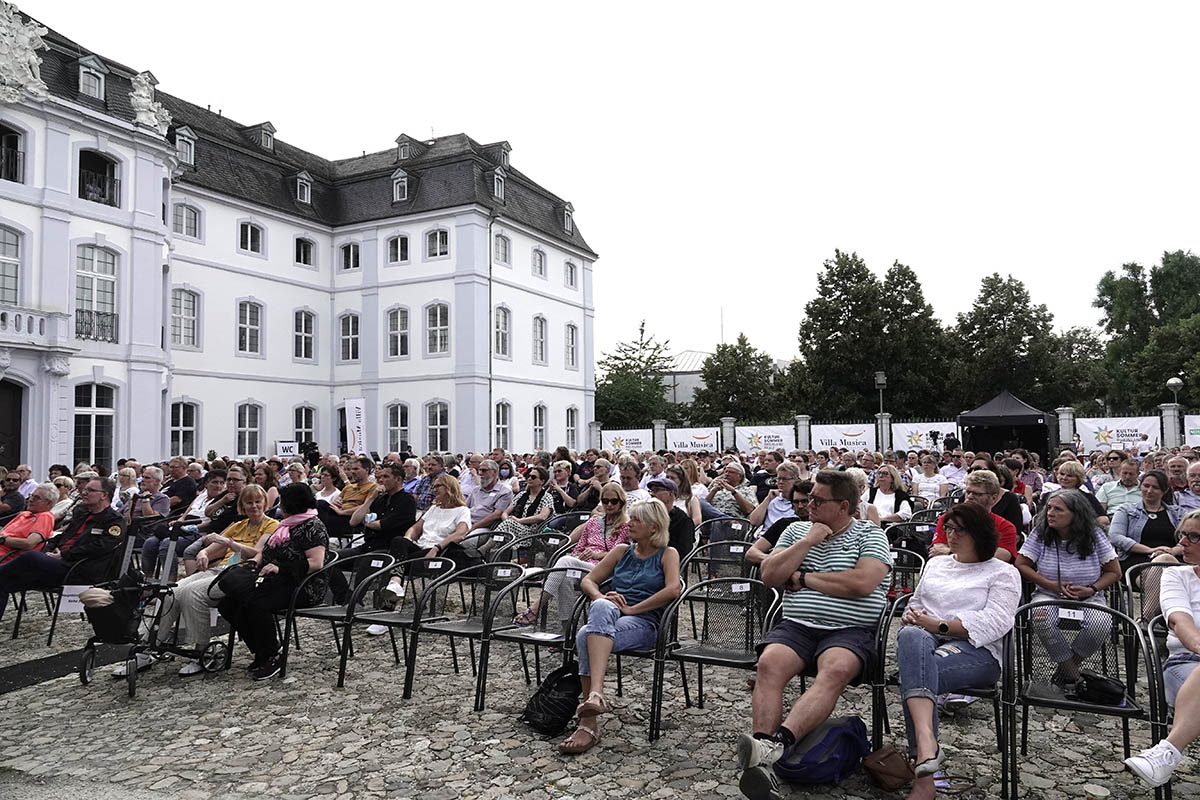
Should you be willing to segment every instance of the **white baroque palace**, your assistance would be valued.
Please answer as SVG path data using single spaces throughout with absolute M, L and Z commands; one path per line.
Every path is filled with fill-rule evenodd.
M 98 56 L 0 2 L 0 464 L 31 462 L 39 475 L 52 463 L 99 462 L 110 467 L 120 455 L 149 460 L 171 454 L 268 455 L 277 440 L 315 441 L 326 451 L 344 446 L 346 398 L 364 398 L 367 449 L 428 451 L 585 445 L 594 405 L 592 276 L 595 257 L 574 223 L 572 207 L 511 166 L 508 142 L 480 145 L 464 134 L 422 140 L 400 134 L 393 148 L 334 162 L 287 145 L 268 121 L 247 126 L 156 90 L 154 77 Z

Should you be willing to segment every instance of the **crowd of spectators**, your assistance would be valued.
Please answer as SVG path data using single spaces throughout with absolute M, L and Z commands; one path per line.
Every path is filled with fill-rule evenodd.
M 938 714 L 973 699 L 957 692 L 996 683 L 1000 674 L 999 645 L 1011 627 L 1024 583 L 1034 599 L 1065 599 L 1100 606 L 1130 567 L 1149 562 L 1169 567 L 1153 588 L 1170 629 L 1166 686 L 1177 720 L 1169 737 L 1125 762 L 1148 785 L 1165 783 L 1200 727 L 1200 468 L 1200 455 L 1190 448 L 1146 452 L 1061 450 L 1043 470 L 1039 456 L 1020 448 L 994 453 L 972 453 L 950 438 L 944 451 L 808 450 L 706 453 L 584 451 L 492 452 L 324 456 L 314 459 L 205 459 L 176 457 L 153 463 L 51 465 L 40 483 L 28 464 L 0 472 L 0 616 L 16 591 L 59 587 L 72 569 L 73 584 L 110 579 L 116 552 L 132 537 L 141 571 L 178 581 L 162 617 L 186 647 L 198 647 L 210 639 L 210 611 L 216 607 L 252 653 L 251 676 L 266 680 L 282 667 L 273 613 L 288 605 L 296 588 L 336 550 L 341 558 L 386 551 L 399 559 L 444 556 L 463 566 L 481 562 L 488 552 L 475 533 L 489 530 L 520 538 L 576 516 L 564 527 L 572 546 L 556 563 L 584 577 L 573 582 L 556 572 L 513 624 L 534 625 L 545 603 L 554 600 L 564 633 L 578 592 L 593 600 L 587 625 L 577 632 L 576 649 L 584 692 L 577 729 L 559 746 L 563 753 L 582 753 L 600 742 L 599 717 L 611 710 L 603 678 L 610 654 L 654 642 L 663 608 L 680 593 L 680 562 L 697 545 L 696 530 L 704 521 L 723 517 L 744 518 L 755 532 L 745 561 L 783 593 L 782 619 L 762 638 L 752 698 L 751 731 L 737 740 L 742 792 L 753 799 L 778 796 L 772 763 L 829 716 L 844 690 L 869 676 L 875 654 L 873 628 L 885 605 L 893 562 L 887 529 L 936 503 L 943 506 L 927 548 L 928 566 L 901 619 L 896 648 L 909 754 L 917 767 L 911 797 L 933 798 L 933 777 L 946 759 L 938 740 Z M 1041 609 L 1031 625 L 1059 669 L 1031 692 L 1058 699 L 1073 696 L 1084 662 L 1110 638 L 1110 616 L 1085 610 L 1084 633 L 1065 639 L 1055 609 Z M 334 568 L 305 584 L 304 603 L 347 602 L 348 575 Z M 796 704 L 783 708 L 784 687 L 803 672 L 812 679 Z M 202 671 L 194 658 L 178 669 L 184 677 Z

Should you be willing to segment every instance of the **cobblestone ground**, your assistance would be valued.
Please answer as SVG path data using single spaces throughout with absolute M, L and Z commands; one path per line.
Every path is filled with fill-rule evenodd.
M 158 797 L 189 799 L 265 796 L 292 798 L 525 798 L 531 800 L 569 796 L 648 798 L 740 798 L 733 760 L 733 739 L 749 722 L 749 697 L 744 674 L 719 670 L 706 671 L 706 708 L 685 709 L 676 673 L 669 673 L 664 716 L 668 727 L 655 745 L 646 743 L 650 663 L 625 662 L 625 698 L 616 698 L 613 676 L 608 679 L 615 712 L 603 718 L 603 743 L 580 757 L 559 756 L 555 740 L 535 735 L 516 719 L 533 687 L 525 685 L 516 648 L 500 645 L 493 650 L 487 711 L 472 712 L 473 686 L 462 645 L 463 675 L 454 675 L 445 639 L 423 639 L 413 699 L 401 700 L 403 669 L 394 666 L 386 637 L 358 636 L 346 688 L 335 689 L 337 658 L 327 627 L 307 621 L 301 625 L 303 650 L 294 653 L 287 679 L 254 683 L 245 675 L 246 652 L 239 647 L 232 672 L 183 679 L 174 674 L 178 664 L 159 664 L 141 675 L 136 700 L 127 698 L 124 683 L 108 678 L 108 667 L 86 688 L 74 674 L 0 696 L 0 729 L 8 772 L 0 772 L 0 797 Z M 1149 797 L 1122 768 L 1120 725 L 1110 718 L 1035 712 L 1031 719 L 1029 753 L 1022 766 L 1024 796 L 1047 799 Z M 971 798 L 999 797 L 999 758 L 988 704 L 981 702 L 942 724 L 948 771 L 977 779 Z M 36 612 L 13 642 L 6 624 L 0 646 L 0 667 L 57 652 L 78 651 L 91 631 L 78 617 L 63 618 L 53 649 L 44 647 L 47 619 Z M 860 774 L 835 787 L 783 788 L 784 797 L 901 797 L 876 789 Z M 1200 797 L 1194 759 L 1188 758 L 1177 773 L 1175 797 Z M 836 713 L 857 713 L 870 720 L 869 696 L 864 689 L 850 689 Z M 897 745 L 904 746 L 895 688 L 889 690 L 889 708 Z M 1132 725 L 1135 750 L 1149 742 L 1145 724 Z

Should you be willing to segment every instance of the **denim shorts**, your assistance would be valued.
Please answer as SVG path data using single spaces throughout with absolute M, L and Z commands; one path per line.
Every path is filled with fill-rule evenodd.
M 815 673 L 819 656 L 826 650 L 837 647 L 852 651 L 859 659 L 863 667 L 850 685 L 859 685 L 865 676 L 869 676 L 876 659 L 875 642 L 875 633 L 873 629 L 857 626 L 829 629 L 808 626 L 794 620 L 782 619 L 769 630 L 757 646 L 757 651 L 760 655 L 768 644 L 776 643 L 788 646 L 803 660 L 805 671 Z
M 1190 652 L 1171 655 L 1163 665 L 1163 681 L 1166 699 L 1169 706 L 1174 708 L 1177 694 L 1193 670 L 1200 666 L 1200 655 Z

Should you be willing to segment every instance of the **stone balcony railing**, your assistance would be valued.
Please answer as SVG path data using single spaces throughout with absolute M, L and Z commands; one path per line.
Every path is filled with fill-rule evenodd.
M 64 313 L 48 312 L 6 304 L 0 304 L 0 345 L 9 345 L 35 347 L 44 347 L 57 346 L 70 340 L 68 336 L 70 316 Z

